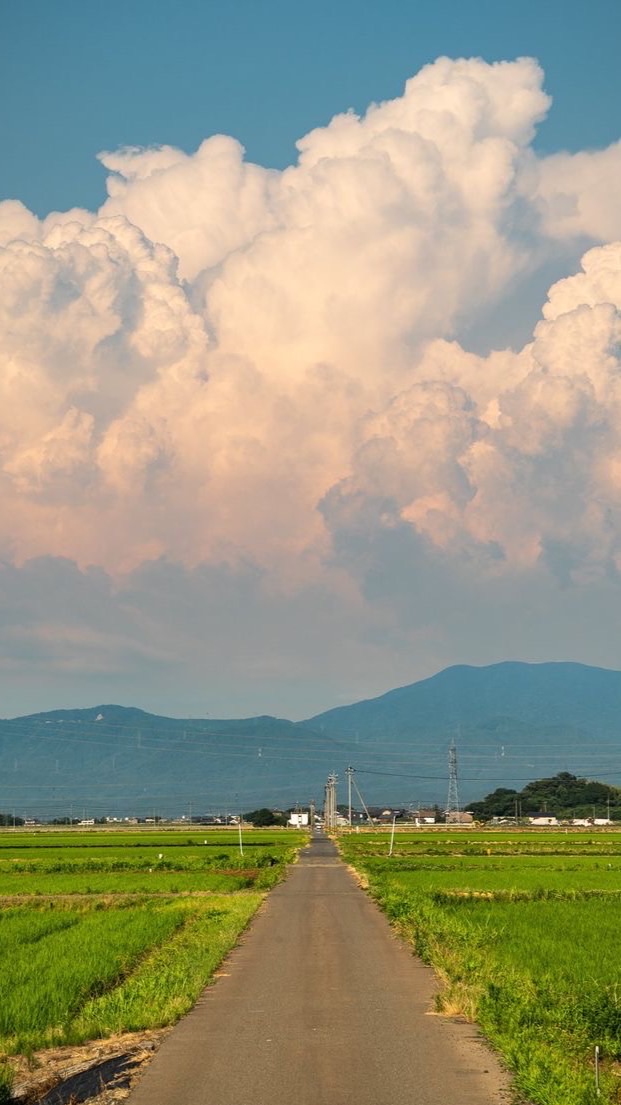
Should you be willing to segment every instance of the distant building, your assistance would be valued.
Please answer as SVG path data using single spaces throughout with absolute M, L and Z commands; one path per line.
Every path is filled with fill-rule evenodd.
M 288 825 L 297 828 L 306 828 L 309 824 L 309 813 L 306 811 L 297 811 L 295 812 L 291 812 L 287 822 Z
M 432 808 L 421 808 L 413 811 L 413 818 L 417 826 L 436 823 L 436 811 Z
M 551 827 L 558 826 L 559 822 L 556 817 L 543 814 L 531 816 L 528 819 L 529 824 L 535 827 Z
M 446 813 L 445 822 L 446 824 L 459 825 L 468 825 L 474 823 L 474 818 L 471 812 L 463 811 L 450 811 Z

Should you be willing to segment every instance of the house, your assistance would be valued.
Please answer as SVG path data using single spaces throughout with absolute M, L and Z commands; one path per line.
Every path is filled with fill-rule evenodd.
M 308 827 L 309 823 L 309 815 L 308 811 L 292 811 L 289 816 L 287 824 L 298 829 Z
M 556 817 L 545 814 L 536 814 L 538 815 L 529 816 L 528 819 L 529 824 L 534 827 L 554 827 L 559 825 L 559 821 Z
M 472 813 L 465 811 L 450 811 L 446 813 L 445 820 L 445 824 L 458 825 L 469 825 L 473 823 L 474 819 Z
M 413 811 L 412 815 L 415 823 L 417 826 L 431 824 L 436 824 L 436 811 L 432 808 L 420 808 Z

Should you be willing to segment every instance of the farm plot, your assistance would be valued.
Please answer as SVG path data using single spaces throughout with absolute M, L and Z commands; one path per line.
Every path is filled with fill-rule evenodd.
M 38 832 L 29 834 L 0 834 L 0 898 L 22 895 L 149 893 L 172 893 L 269 888 L 280 876 L 283 865 L 292 860 L 300 838 L 293 834 L 251 835 L 241 854 L 232 832 L 207 836 L 169 833 L 153 836 L 144 833 L 126 834 L 107 833 L 63 834 Z
M 126 842 L 110 833 L 63 840 L 56 834 L 0 836 L 0 976 L 3 981 L 3 1001 L 0 1013 L 0 1101 L 10 1099 L 13 1056 L 27 1055 L 41 1048 L 75 1045 L 96 1038 L 170 1025 L 188 1011 L 263 899 L 265 889 L 278 880 L 304 838 L 299 834 L 283 834 L 246 846 L 242 857 L 231 833 L 206 846 L 202 836 L 155 839 L 148 834 L 132 834 Z
M 422 958 L 434 966 L 443 984 L 438 997 L 438 1010 L 476 1020 L 512 1069 L 517 1090 L 536 1105 L 586 1105 L 621 1101 L 621 836 L 617 834 L 539 836 L 514 833 L 495 839 L 483 833 L 451 836 L 397 837 L 394 855 L 389 858 L 386 834 L 351 836 L 341 840 L 343 855 L 368 879 L 370 891 Z M 599 1048 L 598 1076 L 600 1096 L 596 1087 L 595 1048 Z

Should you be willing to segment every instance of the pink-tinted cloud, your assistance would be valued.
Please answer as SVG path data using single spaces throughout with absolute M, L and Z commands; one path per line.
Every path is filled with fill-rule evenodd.
M 621 265 L 618 148 L 539 159 L 530 143 L 549 106 L 540 69 L 531 59 L 496 64 L 443 58 L 411 78 L 400 98 L 370 107 L 365 115 L 343 114 L 299 140 L 299 161 L 281 173 L 246 163 L 240 145 L 226 136 L 209 137 L 192 156 L 169 147 L 102 154 L 109 176 L 109 198 L 98 213 L 75 210 L 38 220 L 15 200 L 0 206 L 0 549 L 8 564 L 47 556 L 99 567 L 119 590 L 148 563 L 176 563 L 191 573 L 206 565 L 243 575 L 249 564 L 260 574 L 262 595 L 289 601 L 315 587 L 358 612 L 367 600 L 355 548 L 386 549 L 383 540 L 411 540 L 430 563 L 475 566 L 480 580 L 542 572 L 584 585 L 619 569 L 621 454 L 619 371 Z M 513 328 L 514 292 L 549 262 L 585 249 L 583 268 L 554 283 L 527 345 L 478 355 L 459 340 L 493 309 Z

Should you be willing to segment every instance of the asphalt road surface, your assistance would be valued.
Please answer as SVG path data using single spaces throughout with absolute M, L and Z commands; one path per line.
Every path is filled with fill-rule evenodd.
M 131 1105 L 492 1105 L 508 1101 L 507 1081 L 496 1060 L 480 1039 L 476 1027 L 433 1016 L 434 977 L 392 932 L 384 916 L 358 885 L 327 838 L 317 837 L 305 850 L 285 881 L 273 890 L 235 951 L 228 957 L 215 984 L 205 990 L 194 1010 L 171 1032 L 128 1100 Z

